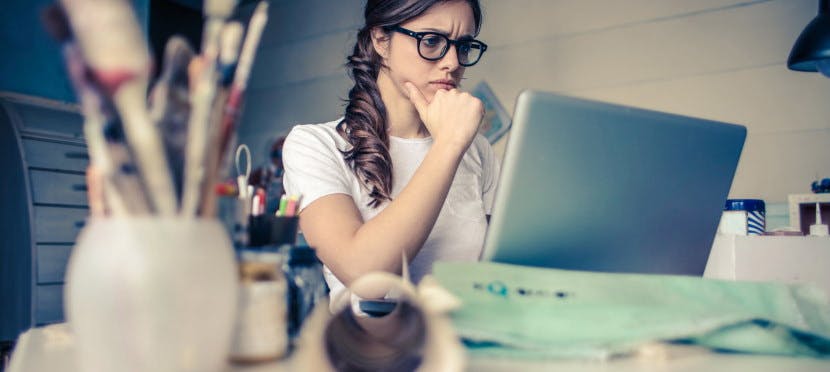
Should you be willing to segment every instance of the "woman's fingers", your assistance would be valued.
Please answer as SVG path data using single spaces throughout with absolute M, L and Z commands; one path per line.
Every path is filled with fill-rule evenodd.
M 408 93 L 409 98 L 427 129 L 436 141 L 448 143 L 465 150 L 476 134 L 483 115 L 483 106 L 482 102 L 470 94 L 457 89 L 443 90 L 437 90 L 431 100 L 427 100 L 417 86 L 410 82 L 405 82 L 404 86 Z
M 418 88 L 414 84 L 410 82 L 406 82 L 405 85 L 409 93 L 409 98 L 415 107 L 423 121 L 426 117 L 426 114 L 428 103 L 426 99 Z

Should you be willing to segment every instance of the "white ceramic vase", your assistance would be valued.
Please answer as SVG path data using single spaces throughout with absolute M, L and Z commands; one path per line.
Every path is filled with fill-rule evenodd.
M 74 335 L 80 371 L 133 371 L 216 371 L 226 368 L 237 303 L 237 273 L 232 246 L 223 226 L 216 220 L 147 217 L 91 219 L 80 235 L 69 262 L 65 290 L 65 307 L 69 324 Z

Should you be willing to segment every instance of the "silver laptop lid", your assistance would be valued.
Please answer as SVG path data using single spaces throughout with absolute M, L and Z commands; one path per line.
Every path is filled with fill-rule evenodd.
M 746 135 L 746 127 L 526 90 L 518 98 L 482 259 L 523 265 L 593 271 L 702 275 Z

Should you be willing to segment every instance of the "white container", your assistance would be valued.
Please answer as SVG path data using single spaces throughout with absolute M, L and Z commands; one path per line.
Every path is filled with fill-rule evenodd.
M 771 281 L 795 284 L 812 284 L 824 290 L 830 297 L 830 237 L 774 236 L 747 236 L 716 234 L 704 274 L 705 278 L 757 281 Z
M 765 204 L 763 200 L 753 199 L 727 199 L 724 210 L 718 228 L 718 232 L 723 234 L 744 235 L 763 235 L 765 231 Z
M 216 220 L 165 218 L 135 218 L 91 219 L 81 233 L 69 262 L 65 290 L 67 318 L 76 340 L 80 370 L 93 372 L 170 371 L 216 371 L 226 368 L 237 301 L 237 273 L 232 247 L 224 228 Z
M 238 314 L 231 346 L 231 361 L 242 363 L 253 363 L 262 362 L 286 356 L 288 346 L 287 307 L 287 284 L 281 269 L 281 260 L 279 256 L 270 261 L 261 257 L 268 254 L 263 254 L 256 258 L 257 262 L 242 262 L 242 280 L 239 286 Z

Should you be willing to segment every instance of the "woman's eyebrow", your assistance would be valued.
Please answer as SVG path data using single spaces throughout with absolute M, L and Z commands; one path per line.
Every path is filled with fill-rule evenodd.
M 450 32 L 446 31 L 447 30 L 441 29 L 428 27 L 426 28 L 421 28 L 422 32 L 432 32 L 447 36 L 449 37 Z M 475 37 L 471 34 L 466 34 L 458 37 L 459 40 L 469 40 L 474 38 Z

